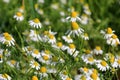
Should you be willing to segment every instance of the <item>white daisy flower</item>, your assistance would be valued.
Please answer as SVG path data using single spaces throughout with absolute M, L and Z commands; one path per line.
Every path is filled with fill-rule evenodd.
M 66 80 L 68 77 L 67 72 L 66 71 L 62 71 L 62 73 L 61 71 L 59 75 L 62 80 Z
M 51 8 L 57 10 L 59 7 L 60 6 L 56 3 L 52 4 L 51 3 Z
M 56 39 L 54 35 L 51 34 L 47 37 L 49 37 L 48 42 L 48 43 L 53 44 L 57 43 L 56 42 Z
M 19 63 L 18 62 L 14 60 L 9 60 L 11 61 L 7 61 L 7 64 L 12 67 L 14 68 L 15 67 L 19 68 Z
M 24 17 L 21 12 L 17 12 L 13 17 L 14 18 L 18 21 L 23 21 L 24 19 Z
M 43 51 L 42 51 L 40 55 L 42 56 L 38 59 L 38 60 L 43 63 L 48 64 L 50 64 L 52 56 L 49 50 L 45 50 Z
M 36 11 L 41 15 L 45 14 L 44 13 L 43 9 L 37 9 Z
M 94 50 L 93 51 L 94 54 L 98 55 L 99 54 L 103 54 L 103 51 L 100 46 L 96 46 Z
M 31 46 L 27 46 L 22 48 L 25 53 L 26 51 L 29 56 L 33 51 L 33 47 Z
M 114 34 L 110 37 L 112 38 L 107 39 L 107 44 L 112 46 L 116 46 L 120 44 L 120 42 L 118 38 L 117 39 L 117 35 Z
M 103 30 L 100 31 L 101 34 L 103 34 L 105 39 L 107 39 L 111 38 L 111 37 L 114 33 L 116 31 L 112 30 L 109 26 L 105 31 Z
M 57 43 L 52 45 L 52 47 L 63 50 L 63 51 L 67 49 L 68 47 L 62 44 L 62 42 L 57 42 Z
M 86 57 L 88 57 L 92 56 L 93 52 L 92 54 L 92 50 L 91 52 L 88 48 L 86 51 L 85 49 L 85 54 L 84 54 L 81 56 L 82 60 L 86 59 Z
M 96 61 L 97 60 L 92 57 L 94 56 L 88 56 L 83 59 L 83 58 L 81 59 L 87 64 L 91 64 L 91 65 L 95 63 Z
M 0 74 L 0 79 L 3 80 L 11 80 L 12 79 L 9 75 L 5 73 L 6 74 Z
M 62 38 L 65 42 L 69 43 L 73 43 L 73 41 L 71 37 L 69 36 L 62 36 Z
M 42 39 L 39 34 L 38 34 L 36 30 L 30 30 L 30 32 L 28 36 L 30 39 L 30 40 L 35 41 L 42 41 Z
M 79 27 L 79 26 L 76 22 L 72 22 L 72 26 L 71 24 L 72 28 L 68 35 L 74 34 L 72 35 L 74 36 L 76 35 L 79 36 L 85 31 L 83 29 Z
M 50 22 L 47 18 L 44 22 L 45 25 L 50 25 Z
M 97 60 L 96 62 L 96 66 L 97 66 L 99 70 L 104 71 L 108 70 L 110 68 L 106 61 L 102 60 Z
M 0 35 L 0 42 L 1 42 L 6 45 L 9 46 L 15 45 L 15 41 L 14 38 L 8 33 L 6 32 Z
M 81 37 L 85 40 L 89 40 L 88 34 L 86 33 L 82 34 Z
M 72 21 L 70 22 L 75 22 L 78 21 L 76 20 L 81 21 L 81 18 L 78 17 L 78 13 L 75 11 L 74 10 L 71 14 L 71 16 L 69 16 L 65 19 Z
M 75 75 L 74 80 L 90 80 L 90 77 L 84 74 L 79 74 L 81 75 Z
M 29 21 L 29 25 L 32 27 L 37 28 L 41 28 L 42 26 L 42 24 L 41 24 L 39 19 L 37 18 L 34 19 Z
M 40 68 L 40 64 L 36 61 L 32 61 L 34 60 L 30 61 L 30 65 L 32 69 L 33 68 L 37 70 L 41 69 Z
M 99 75 L 97 73 L 93 72 L 90 74 L 90 80 L 100 80 Z
M 18 10 L 19 12 L 24 13 L 24 6 L 21 6 Z
M 87 15 L 85 14 L 84 13 L 81 17 L 81 21 L 80 22 L 85 25 L 88 24 L 89 19 Z
M 87 15 L 91 15 L 91 13 L 90 9 L 84 9 L 84 11 Z
M 41 57 L 40 53 L 38 49 L 34 49 L 31 54 L 33 57 L 39 59 Z
M 85 67 L 81 68 L 79 68 L 80 72 L 85 73 L 83 74 L 87 74 L 89 71 L 89 69 Z

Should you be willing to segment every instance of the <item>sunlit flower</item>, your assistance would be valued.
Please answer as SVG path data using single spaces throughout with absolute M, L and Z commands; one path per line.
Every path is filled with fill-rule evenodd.
M 76 36 L 75 35 L 79 36 L 85 31 L 83 29 L 79 27 L 79 26 L 76 22 L 72 22 L 71 25 L 71 30 L 68 35 L 74 34 L 72 35 Z
M 74 80 L 90 80 L 90 77 L 89 76 L 84 74 L 79 74 L 81 75 L 75 75 Z
M 69 36 L 62 36 L 62 38 L 65 42 L 69 43 L 73 43 L 73 41 L 71 37 Z
M 56 39 L 54 35 L 51 34 L 47 37 L 49 37 L 48 42 L 48 43 L 53 44 L 57 43 L 56 42 Z
M 66 80 L 68 77 L 67 72 L 65 71 L 61 71 L 59 75 L 62 80 Z
M 33 68 L 37 70 L 40 69 L 40 64 L 38 62 L 34 61 L 30 61 L 30 65 L 32 69 Z
M 72 21 L 70 22 L 75 22 L 78 21 L 76 20 L 81 21 L 81 18 L 78 17 L 78 13 L 76 11 L 72 11 L 74 12 L 71 12 L 71 16 L 69 16 L 65 19 Z
M 40 54 L 40 53 L 38 49 L 34 49 L 31 54 L 33 57 L 38 59 L 38 57 L 39 59 L 41 55 Z
M 81 59 L 87 64 L 91 64 L 91 65 L 95 63 L 96 60 L 92 57 L 94 56 L 88 56 L 83 59 L 83 58 Z
M 25 53 L 26 51 L 29 56 L 33 51 L 33 47 L 31 46 L 27 46 L 22 48 Z
M 91 15 L 91 13 L 90 9 L 84 9 L 84 11 L 87 15 Z
M 103 51 L 100 46 L 96 46 L 94 50 L 93 51 L 94 54 L 98 55 L 99 54 L 103 54 Z
M 111 38 L 115 31 L 113 30 L 109 27 L 107 29 L 103 30 L 100 31 L 101 34 L 103 34 L 105 39 L 107 39 Z
M 110 37 L 112 38 L 107 39 L 107 44 L 111 45 L 112 46 L 116 46 L 120 44 L 120 42 L 117 36 L 117 35 L 114 34 Z
M 23 21 L 24 19 L 24 17 L 21 12 L 17 12 L 13 17 L 14 18 L 18 21 Z
M 42 25 L 39 19 L 37 18 L 34 19 L 29 21 L 29 25 L 32 27 L 37 28 L 41 28 L 42 26 Z
M 6 45 L 9 46 L 15 45 L 15 41 L 14 38 L 8 33 L 6 32 L 0 35 L 0 42 L 1 42 Z
M 106 61 L 102 60 L 97 60 L 96 62 L 96 66 L 97 66 L 99 70 L 104 71 L 108 70 L 110 68 Z
M 9 60 L 11 61 L 7 61 L 7 64 L 12 67 L 16 67 L 19 68 L 19 63 L 18 62 L 14 60 Z
M 83 14 L 81 17 L 81 21 L 80 22 L 85 25 L 88 24 L 89 18 L 86 14 Z
M 88 57 L 92 56 L 92 54 L 93 54 L 91 50 L 88 49 L 84 51 L 86 52 L 81 56 L 82 60 L 86 59 Z
M 93 72 L 90 74 L 90 78 L 92 79 L 89 80 L 100 80 L 99 75 L 97 73 Z
M 41 77 L 47 77 L 48 76 L 47 72 L 47 68 L 44 66 L 43 66 L 39 69 L 38 73 L 40 76 Z
M 88 34 L 86 33 L 82 34 L 81 37 L 85 40 L 89 40 Z
M 0 79 L 3 80 L 11 80 L 12 79 L 9 75 L 5 73 L 6 74 L 0 74 Z
M 90 70 L 86 67 L 81 68 L 79 69 L 80 71 L 81 72 L 85 74 L 87 74 L 89 71 Z

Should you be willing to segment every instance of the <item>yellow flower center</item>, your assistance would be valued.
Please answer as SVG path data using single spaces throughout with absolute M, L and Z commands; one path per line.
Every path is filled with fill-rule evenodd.
M 30 47 L 28 47 L 27 50 L 30 51 L 33 49 Z
M 2 74 L 3 79 L 4 78 L 8 78 L 8 74 Z
M 38 77 L 36 76 L 32 76 L 32 80 L 38 80 Z
M 44 35 L 48 35 L 50 33 L 48 31 L 44 31 Z
M 99 50 L 97 51 L 101 50 L 101 47 L 100 46 L 96 46 L 96 50 Z
M 72 38 L 69 36 L 67 36 L 67 39 L 70 40 Z
M 75 18 L 76 16 L 77 18 L 77 12 L 73 11 L 71 14 L 71 16 Z
M 0 54 L 0 60 L 2 58 L 2 54 Z
M 65 75 L 67 75 L 67 72 L 65 71 L 62 73 Z
M 111 63 L 113 63 L 115 59 L 113 55 L 110 60 Z
M 72 49 L 76 48 L 75 47 L 75 45 L 73 44 L 69 44 L 69 47 Z
M 35 9 L 39 8 L 38 7 L 38 4 L 35 4 Z
M 38 18 L 36 18 L 33 20 L 35 23 L 39 23 L 40 22 Z
M 72 79 L 68 77 L 67 79 L 66 77 L 66 80 L 70 80 Z
M 97 76 L 98 77 L 96 73 L 92 73 L 91 76 L 91 77 L 93 80 L 97 80 Z
M 41 67 L 40 70 L 40 72 L 44 73 L 48 72 L 47 71 L 46 67 Z
M 51 39 L 54 39 L 54 35 L 50 34 L 52 35 L 49 35 L 50 40 Z
M 83 34 L 85 35 L 83 36 L 88 37 L 88 34 L 86 33 Z
M 63 43 L 62 45 L 62 42 L 58 42 L 57 45 L 58 47 L 62 47 Z
M 107 32 L 108 34 L 112 34 L 113 32 L 111 28 L 107 28 Z
M 43 58 L 44 60 L 48 60 L 50 58 L 46 55 L 44 55 Z
M 93 71 L 93 73 L 98 74 L 98 72 L 95 68 Z
M 39 66 L 39 63 L 38 62 L 34 62 L 34 66 Z
M 90 57 L 89 56 L 88 61 L 93 62 L 94 60 L 94 58 L 93 57 Z
M 47 54 L 50 54 L 50 51 L 49 50 L 45 50 L 46 55 Z
M 116 62 L 119 64 L 120 64 L 120 59 Z
M 117 35 L 113 34 L 115 35 L 112 35 L 112 38 L 115 39 L 117 38 Z
M 74 30 L 78 30 L 79 29 L 79 25 L 75 22 L 72 22 L 72 29 Z
M 90 54 L 92 52 L 90 50 L 86 50 L 85 52 L 86 54 Z
M 86 80 L 86 78 L 87 77 L 83 76 L 82 75 L 81 80 Z
M 15 65 L 16 63 L 16 61 L 14 60 L 9 61 L 11 62 L 11 64 Z
M 12 38 L 10 34 L 6 32 L 7 33 L 3 33 L 4 36 L 6 40 L 12 40 Z
M 83 70 L 86 72 L 88 72 L 88 68 L 84 67 Z
M 37 50 L 32 51 L 35 53 L 33 54 L 39 54 L 39 51 Z
M 21 12 L 17 12 L 16 14 L 19 18 L 20 16 L 21 18 L 22 14 Z
M 101 61 L 101 65 L 105 67 L 107 66 L 107 63 L 105 61 Z

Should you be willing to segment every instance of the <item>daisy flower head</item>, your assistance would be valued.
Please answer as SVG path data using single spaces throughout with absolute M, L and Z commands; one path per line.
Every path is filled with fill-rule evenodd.
M 14 38 L 8 33 L 6 32 L 0 35 L 0 39 L 1 37 L 0 42 L 1 42 L 7 46 L 11 46 L 15 45 L 15 41 Z
M 24 6 L 21 6 L 18 10 L 19 12 L 24 13 Z
M 38 74 L 42 77 L 40 78 L 47 77 L 48 76 L 47 71 L 47 67 L 43 66 L 38 70 Z
M 78 17 L 78 13 L 76 11 L 72 11 L 71 14 L 71 16 L 69 16 L 65 19 L 72 21 L 70 22 L 75 22 L 78 21 L 76 20 L 81 21 L 81 18 Z
M 42 26 L 42 25 L 39 19 L 37 18 L 34 19 L 29 21 L 29 25 L 32 27 L 37 28 L 41 28 Z
M 91 15 L 91 13 L 90 9 L 84 9 L 85 14 L 90 15 Z
M 97 66 L 99 70 L 104 71 L 108 70 L 110 68 L 106 61 L 102 60 L 97 60 L 96 62 L 96 66 Z
M 62 36 L 62 38 L 65 42 L 69 43 L 73 43 L 73 41 L 71 37 L 69 36 Z
M 101 34 L 103 34 L 105 39 L 107 39 L 111 38 L 111 37 L 114 33 L 116 31 L 112 30 L 109 26 L 107 29 L 103 30 L 100 31 Z
M 89 75 L 81 74 L 79 75 L 75 75 L 74 80 L 90 80 L 90 79 Z
M 56 39 L 54 35 L 50 34 L 49 34 L 48 38 L 49 36 L 48 43 L 53 44 L 57 43 L 56 42 Z
M 88 34 L 86 33 L 82 34 L 81 37 L 85 40 L 89 40 Z
M 24 19 L 24 17 L 21 12 L 18 12 L 12 17 L 18 21 L 23 21 Z
M 114 34 L 110 37 L 112 38 L 107 39 L 107 44 L 112 46 L 116 46 L 120 44 L 120 42 L 117 36 L 117 35 Z
M 88 24 L 89 18 L 86 14 L 85 14 L 84 13 L 81 17 L 81 22 L 80 20 L 81 24 L 87 25 L 85 24 Z
M 90 70 L 86 67 L 82 67 L 78 70 L 81 72 L 85 74 L 87 74 L 89 71 Z
M 87 56 L 83 59 L 82 57 L 82 59 L 86 64 L 90 64 L 91 65 L 95 63 L 97 61 L 92 57 L 94 56 Z
M 33 57 L 38 59 L 38 57 L 39 59 L 41 55 L 40 54 L 40 53 L 38 49 L 34 49 L 31 54 L 32 56 Z
M 30 64 L 31 68 L 36 69 L 36 70 L 40 69 L 40 64 L 36 61 L 32 60 L 31 62 L 30 60 Z
M 94 50 L 93 51 L 94 54 L 98 55 L 99 54 L 103 54 L 103 51 L 100 46 L 96 46 Z
M 12 79 L 8 74 L 4 73 L 5 74 L 0 74 L 0 79 L 3 80 L 11 80 Z
M 74 36 L 76 35 L 79 36 L 85 31 L 83 29 L 79 27 L 79 26 L 76 22 L 72 22 L 71 25 L 71 30 L 68 35 L 74 34 L 72 35 Z
M 99 75 L 96 73 L 94 72 L 90 74 L 90 78 L 92 79 L 89 80 L 100 80 Z

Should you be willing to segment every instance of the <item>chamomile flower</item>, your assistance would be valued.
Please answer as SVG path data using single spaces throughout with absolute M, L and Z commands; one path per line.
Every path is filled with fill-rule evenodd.
M 63 50 L 63 51 L 67 49 L 68 47 L 62 44 L 64 43 L 61 42 L 57 42 L 57 43 L 52 45 L 52 47 Z
M 81 17 L 81 21 L 80 22 L 85 25 L 88 24 L 89 18 L 86 14 L 83 14 Z
M 59 8 L 59 4 L 57 3 L 53 3 L 55 4 L 51 4 L 51 8 L 57 10 Z
M 41 28 L 42 26 L 42 25 L 39 19 L 37 18 L 34 19 L 29 21 L 29 25 L 32 27 L 37 28 Z
M 49 50 L 45 50 L 41 52 L 41 57 L 37 60 L 39 61 L 46 64 L 50 64 L 52 56 L 50 51 Z
M 31 62 L 30 60 L 30 64 L 31 68 L 33 68 L 37 70 L 40 69 L 40 64 L 36 61 L 32 60 Z
M 90 74 L 90 78 L 92 79 L 89 80 L 100 80 L 99 75 L 97 73 L 93 72 Z
M 21 12 L 18 12 L 12 17 L 18 21 L 23 21 L 24 19 L 24 17 Z
M 76 50 L 76 46 L 75 45 L 71 43 L 71 45 L 70 43 L 67 49 L 67 53 L 73 56 L 74 57 L 76 57 L 78 55 L 79 51 Z
M 43 9 L 37 9 L 37 12 L 41 15 L 45 14 L 44 13 Z
M 85 14 L 90 15 L 91 15 L 91 13 L 90 9 L 84 9 Z
M 33 47 L 31 46 L 27 46 L 22 48 L 24 52 L 26 52 L 29 56 L 33 51 Z
M 78 13 L 76 11 L 72 11 L 74 12 L 71 12 L 71 16 L 69 16 L 65 19 L 72 21 L 70 22 L 75 22 L 78 21 L 76 20 L 81 21 L 81 18 L 78 17 Z
M 104 71 L 108 70 L 110 68 L 106 61 L 102 60 L 97 60 L 96 62 L 96 66 L 97 66 L 99 70 Z
M 3 80 L 11 80 L 12 79 L 8 74 L 4 73 L 5 74 L 0 74 L 0 79 Z
M 14 60 L 9 60 L 11 61 L 7 61 L 7 64 L 12 67 L 15 68 L 15 67 L 19 68 L 19 63 L 18 62 Z
M 86 59 L 86 57 L 89 57 L 93 55 L 91 54 L 93 54 L 91 50 L 88 49 L 84 51 L 86 52 L 81 56 L 82 60 Z
M 44 24 L 46 25 L 50 25 L 50 23 L 49 19 L 45 19 Z
M 38 70 L 38 74 L 39 74 L 41 78 L 46 77 L 48 76 L 47 71 L 47 67 L 43 66 Z
M 73 43 L 73 41 L 71 37 L 69 36 L 62 36 L 62 38 L 65 42 L 69 43 Z
M 33 41 L 42 41 L 42 39 L 36 30 L 30 30 L 30 32 L 28 36 L 29 39 Z
M 31 54 L 33 57 L 38 59 L 38 57 L 39 59 L 41 55 L 40 54 L 40 53 L 38 49 L 34 49 Z
M 79 74 L 81 75 L 75 75 L 74 80 L 90 80 L 90 77 L 84 74 Z
M 117 35 L 114 34 L 110 37 L 112 38 L 107 39 L 107 44 L 112 46 L 116 46 L 120 44 L 120 42 L 117 36 Z
M 82 34 L 81 37 L 85 40 L 89 40 L 88 34 L 86 33 Z
M 86 67 L 81 68 L 79 69 L 80 71 L 81 72 L 85 74 L 87 74 L 89 71 L 90 70 Z
M 83 59 L 83 58 L 81 59 L 87 64 L 91 64 L 91 65 L 95 63 L 97 61 L 92 57 L 94 56 L 88 56 Z
M 14 38 L 8 33 L 6 32 L 0 35 L 0 42 L 1 42 L 7 46 L 11 46 L 15 45 L 15 41 Z
M 48 36 L 49 40 L 48 38 L 48 43 L 53 44 L 57 43 L 56 42 L 56 39 L 54 35 L 51 34 Z
M 112 30 L 109 26 L 107 29 L 103 30 L 100 31 L 101 34 L 103 34 L 105 39 L 107 39 L 111 38 L 111 37 L 114 33 L 116 31 Z
M 24 6 L 21 6 L 18 10 L 19 12 L 24 13 Z
M 79 36 L 85 31 L 83 29 L 79 27 L 79 26 L 76 22 L 72 22 L 71 25 L 71 30 L 68 35 L 74 34 L 72 35 L 74 36 L 76 35 Z
M 68 76 L 66 71 L 64 70 L 65 71 L 61 71 L 59 75 L 62 80 L 66 80 Z
M 96 46 L 94 50 L 93 51 L 94 54 L 98 55 L 99 54 L 103 54 L 103 51 L 100 46 Z

